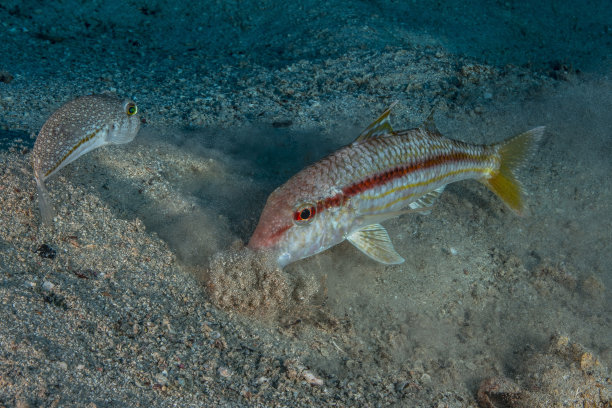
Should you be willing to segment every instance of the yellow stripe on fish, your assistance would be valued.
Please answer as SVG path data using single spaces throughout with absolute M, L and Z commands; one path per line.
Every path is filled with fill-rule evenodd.
M 470 168 L 466 169 L 462 169 L 453 171 L 420 183 L 415 183 L 395 188 L 384 193 L 377 197 L 367 196 L 361 197 L 366 200 L 371 200 L 381 198 L 393 193 L 399 192 L 417 187 L 424 187 L 449 177 L 464 173 L 481 173 L 486 174 L 488 170 L 484 170 L 477 168 Z M 414 193 L 410 193 L 386 204 L 378 207 L 373 207 L 371 211 L 381 211 L 390 208 L 396 204 L 416 196 L 420 197 L 424 194 Z
M 57 163 L 50 168 L 44 175 L 45 178 L 49 177 L 57 168 L 69 158 L 72 153 L 82 145 L 90 140 L 98 134 L 101 130 L 100 128 L 94 132 L 88 135 L 82 139 L 64 155 L 61 159 L 57 161 Z
M 544 131 L 543 127 L 536 128 L 502 143 L 490 145 L 473 145 L 445 138 L 436 131 L 417 129 L 394 132 L 389 122 L 390 107 L 380 117 L 364 130 L 354 142 L 299 172 L 270 195 L 249 244 L 252 249 L 274 251 L 281 266 L 318 253 L 346 239 L 371 258 L 387 264 L 402 263 L 403 259 L 394 249 L 386 230 L 378 223 L 404 213 L 418 211 L 426 213 L 447 184 L 466 179 L 475 179 L 487 185 L 514 211 L 520 214 L 524 209 L 521 188 L 513 174 L 535 148 Z

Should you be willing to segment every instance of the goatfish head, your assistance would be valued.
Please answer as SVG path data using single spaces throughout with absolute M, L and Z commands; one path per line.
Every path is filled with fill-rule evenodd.
M 316 184 L 313 168 L 309 167 L 303 170 L 294 176 L 283 185 L 271 193 L 263 210 L 258 224 L 249 242 L 248 247 L 254 250 L 264 250 L 273 252 L 280 267 L 321 252 L 343 241 L 346 233 L 355 218 L 353 209 L 348 202 L 342 203 L 342 193 L 333 188 L 325 187 L 325 183 Z

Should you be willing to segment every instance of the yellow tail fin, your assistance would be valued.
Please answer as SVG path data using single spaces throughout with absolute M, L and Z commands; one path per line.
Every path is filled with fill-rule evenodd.
M 503 142 L 498 145 L 498 152 L 500 163 L 498 170 L 492 173 L 489 177 L 481 180 L 514 211 L 520 215 L 524 212 L 523 194 L 522 187 L 514 175 L 514 171 L 527 161 L 534 151 L 544 132 L 545 127 L 537 127 Z

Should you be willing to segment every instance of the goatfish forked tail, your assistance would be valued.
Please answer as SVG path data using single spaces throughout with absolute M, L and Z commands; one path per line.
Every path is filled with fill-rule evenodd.
M 380 223 L 388 219 L 412 212 L 427 214 L 447 184 L 466 179 L 475 179 L 485 184 L 515 213 L 522 214 L 524 210 L 523 191 L 514 174 L 533 152 L 544 132 L 544 127 L 538 127 L 500 143 L 489 145 L 474 145 L 446 138 L 436 131 L 422 128 L 394 131 L 389 122 L 390 107 L 380 117 L 364 130 L 354 142 L 302 170 L 273 192 L 269 197 L 248 245 L 251 249 L 272 251 L 281 267 L 323 251 L 346 239 L 370 258 L 385 264 L 398 264 L 405 261 L 395 250 L 385 229 Z

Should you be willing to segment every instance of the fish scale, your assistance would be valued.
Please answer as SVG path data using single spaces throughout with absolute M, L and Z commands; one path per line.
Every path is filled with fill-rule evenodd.
M 386 231 L 380 222 L 410 212 L 428 213 L 436 199 L 447 184 L 467 179 L 475 179 L 487 185 L 514 211 L 520 214 L 524 209 L 522 188 L 512 173 L 528 158 L 543 133 L 543 127 L 533 129 L 505 142 L 491 145 L 473 145 L 444 137 L 436 131 L 420 128 L 394 132 L 389 122 L 390 107 L 353 142 L 295 175 L 270 195 L 249 244 L 252 249 L 274 251 L 281 266 L 318 253 L 346 239 L 371 258 L 387 264 L 401 263 L 405 260 L 395 251 Z

